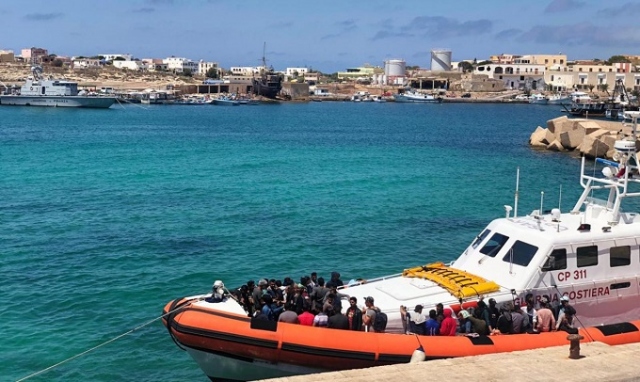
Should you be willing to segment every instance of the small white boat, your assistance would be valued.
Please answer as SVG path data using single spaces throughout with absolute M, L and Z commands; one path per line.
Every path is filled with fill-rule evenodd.
M 534 94 L 529 97 L 529 103 L 532 104 L 546 105 L 548 102 L 548 101 L 547 97 L 542 94 L 538 93 L 539 94 Z
M 560 93 L 554 93 L 554 94 L 547 96 L 548 102 L 548 104 L 553 105 L 559 105 L 564 104 L 568 105 L 571 104 L 571 97 L 568 95 Z
M 426 94 L 414 91 L 407 91 L 393 95 L 396 102 L 407 103 L 437 103 L 442 102 L 442 97 L 437 97 L 430 94 Z
M 222 106 L 239 106 L 240 102 L 236 100 L 226 97 L 223 96 L 215 99 L 214 98 L 212 103 L 215 105 Z

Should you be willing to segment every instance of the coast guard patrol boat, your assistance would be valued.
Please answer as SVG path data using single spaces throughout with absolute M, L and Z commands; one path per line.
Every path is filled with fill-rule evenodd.
M 4 94 L 0 95 L 0 105 L 30 106 L 69 107 L 100 108 L 108 108 L 114 104 L 116 100 L 113 96 L 90 96 L 78 91 L 78 83 L 69 81 L 54 79 L 44 79 L 42 75 L 42 67 L 38 66 L 31 67 L 32 74 L 16 94 Z
M 555 304 L 566 295 L 577 311 L 576 326 L 601 328 L 582 332 L 595 341 L 600 331 L 600 338 L 628 338 L 623 341 L 638 341 L 638 325 L 630 323 L 640 319 L 640 214 L 623 211 L 622 204 L 626 199 L 640 196 L 639 159 L 636 150 L 638 112 L 626 112 L 634 125 L 622 128 L 627 135 L 615 142 L 616 155 L 613 160 L 598 159 L 594 164 L 601 171 L 587 170 L 582 158 L 580 181 L 583 192 L 571 210 L 564 213 L 557 207 L 544 212 L 542 197 L 539 209 L 524 216 L 518 216 L 518 181 L 514 206 L 505 206 L 505 217 L 491 221 L 452 264 L 437 263 L 406 269 L 401 273 L 359 282 L 342 288 L 340 293 L 357 297 L 360 305 L 368 295 L 374 298 L 376 306 L 388 315 L 387 333 L 329 332 L 325 329 L 273 322 L 273 328 L 259 328 L 233 296 L 220 291 L 220 283 L 214 285 L 215 303 L 211 302 L 212 294 L 173 300 L 164 309 L 165 324 L 175 342 L 189 353 L 211 379 L 242 380 L 266 378 L 344 368 L 358 368 L 406 361 L 419 341 L 430 357 L 447 357 L 559 345 L 566 343 L 566 333 L 545 333 L 535 336 L 525 334 L 468 339 L 464 337 L 406 337 L 399 307 L 406 306 L 408 311 L 421 304 L 427 312 L 441 302 L 455 311 L 475 305 L 481 297 L 496 299 L 498 305 L 519 302 L 530 292 L 537 301 L 546 294 Z

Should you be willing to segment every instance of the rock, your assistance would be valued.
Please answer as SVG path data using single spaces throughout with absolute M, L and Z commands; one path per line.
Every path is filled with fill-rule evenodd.
M 545 141 L 548 143 L 553 142 L 556 138 L 557 140 L 557 136 L 547 128 L 546 130 L 545 128 Z
M 560 116 L 562 117 L 555 118 L 547 122 L 547 128 L 551 133 L 556 134 L 556 133 L 562 124 L 566 123 L 569 121 L 567 116 Z
M 610 133 L 610 131 L 605 129 L 599 129 L 594 131 L 589 134 L 592 138 L 597 139 L 605 135 L 611 134 Z
M 532 134 L 528 143 L 532 146 L 547 146 L 550 142 L 546 141 L 547 129 L 538 126 L 534 132 Z
M 585 129 L 579 126 L 576 129 L 566 130 L 561 133 L 558 138 L 563 147 L 567 149 L 572 150 L 576 148 L 581 144 L 584 139 L 585 135 Z
M 612 148 L 602 141 L 589 135 L 586 135 L 582 143 L 578 148 L 578 149 L 585 157 L 593 159 L 599 157 L 604 157 Z
M 565 150 L 560 141 L 556 139 L 548 145 L 547 144 L 547 149 L 551 151 L 563 151 Z
M 594 121 L 581 121 L 577 123 L 585 130 L 585 134 L 589 135 L 590 134 L 601 129 L 602 129 L 599 123 Z

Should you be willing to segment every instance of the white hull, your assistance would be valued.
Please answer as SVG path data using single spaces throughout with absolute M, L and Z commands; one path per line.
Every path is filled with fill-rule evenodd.
M 246 359 L 234 358 L 188 347 L 184 348 L 208 377 L 213 380 L 249 381 L 263 379 L 277 378 L 295 375 L 318 373 L 325 371 L 321 369 L 282 363 L 272 363 L 255 359 Z
M 31 96 L 9 95 L 2 95 L 0 98 L 0 105 L 23 106 L 61 107 L 84 108 L 108 108 L 114 104 L 116 99 L 112 97 L 97 97 L 75 96 Z
M 442 102 L 442 98 L 437 98 L 430 95 L 419 95 L 399 94 L 395 94 L 394 98 L 396 102 L 405 103 L 437 103 Z

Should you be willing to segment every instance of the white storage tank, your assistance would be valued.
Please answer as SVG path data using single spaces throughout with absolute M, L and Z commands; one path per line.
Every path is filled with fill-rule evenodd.
M 431 51 L 431 71 L 434 72 L 451 71 L 451 58 L 452 54 L 451 50 L 447 49 L 436 49 Z
M 390 77 L 398 77 L 406 75 L 406 62 L 403 60 L 396 59 L 386 60 L 384 66 L 385 70 L 384 72 L 385 76 Z

